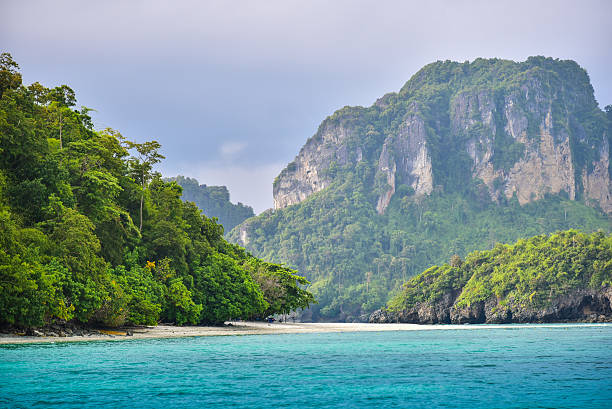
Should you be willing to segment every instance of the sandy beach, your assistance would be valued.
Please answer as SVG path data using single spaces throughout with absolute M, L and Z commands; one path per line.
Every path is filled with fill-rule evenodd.
M 398 324 L 342 323 L 283 323 L 245 322 L 239 321 L 222 327 L 202 326 L 193 326 L 181 327 L 166 325 L 151 327 L 130 328 L 131 335 L 127 335 L 126 329 L 118 330 L 100 330 L 102 334 L 91 334 L 83 336 L 50 337 L 20 336 L 12 334 L 0 334 L 0 344 L 56 343 L 62 342 L 105 341 L 114 341 L 189 337 L 214 336 L 271 335 L 275 334 L 308 333 L 387 331 L 443 330 L 469 330 L 501 328 L 509 329 L 528 326 L 549 327 L 560 327 L 572 325 L 595 326 L 612 326 L 612 324 L 535 324 L 519 325 L 515 324 L 499 325 L 436 325 Z

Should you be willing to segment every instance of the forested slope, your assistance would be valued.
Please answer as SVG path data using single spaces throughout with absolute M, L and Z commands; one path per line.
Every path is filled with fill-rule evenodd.
M 389 303 L 387 309 L 374 313 L 370 320 L 374 322 L 454 323 L 552 322 L 559 321 L 612 321 L 612 235 L 599 232 L 587 234 L 572 230 L 548 235 L 541 235 L 519 241 L 511 245 L 498 244 L 492 250 L 471 252 L 464 261 L 458 256 L 451 258 L 450 263 L 431 267 L 403 285 L 403 289 Z
M 223 227 L 207 217 L 192 203 L 181 201 L 182 188 L 174 182 L 164 182 L 152 167 L 162 159 L 157 141 L 134 144 L 112 129 L 94 131 L 88 108 L 77 109 L 75 93 L 66 85 L 50 89 L 38 83 L 23 86 L 17 65 L 6 52 L 0 55 L 0 325 L 39 326 L 56 320 L 77 322 L 86 325 L 154 324 L 161 320 L 179 324 L 220 323 L 231 318 L 250 318 L 307 307 L 313 296 L 302 288 L 308 282 L 288 268 L 256 259 L 239 247 L 223 240 Z

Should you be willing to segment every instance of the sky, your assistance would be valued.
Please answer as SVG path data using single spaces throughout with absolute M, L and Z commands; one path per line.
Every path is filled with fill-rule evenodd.
M 566 0 L 459 1 L 263 0 L 130 0 L 85 1 L 81 0 L 0 0 L 0 52 L 9 52 L 20 65 L 25 84 L 37 81 L 48 87 L 66 84 L 75 90 L 79 104 L 96 110 L 92 113 L 96 129 L 112 128 L 134 141 L 158 140 L 166 158 L 158 167 L 165 176 L 183 175 L 197 178 L 201 184 L 228 186 L 232 201 L 248 204 L 258 213 L 272 206 L 272 184 L 276 175 L 291 161 L 324 118 L 345 105 L 368 106 L 385 93 L 396 91 L 421 67 L 436 60 L 462 61 L 493 57 L 522 61 L 533 54 L 575 60 L 589 73 L 600 108 L 612 103 L 612 1 Z

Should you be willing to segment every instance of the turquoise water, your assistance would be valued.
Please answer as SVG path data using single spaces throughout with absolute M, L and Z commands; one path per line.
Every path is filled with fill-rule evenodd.
M 0 346 L 0 407 L 59 407 L 66 408 L 123 407 L 281 408 L 330 407 L 359 408 L 397 407 L 416 408 L 612 408 L 612 326 L 589 326 L 574 325 L 549 327 L 538 326 L 497 329 L 301 334 L 187 338 L 179 339 Z

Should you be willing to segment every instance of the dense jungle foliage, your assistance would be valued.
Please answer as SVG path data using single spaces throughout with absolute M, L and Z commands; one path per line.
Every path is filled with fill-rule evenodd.
M 50 89 L 38 83 L 23 85 L 18 66 L 6 52 L 0 55 L 0 325 L 39 326 L 56 319 L 114 326 L 125 324 L 156 324 L 159 320 L 180 324 L 220 323 L 231 318 L 253 318 L 305 308 L 315 300 L 303 287 L 309 283 L 290 269 L 254 258 L 242 249 L 223 240 L 223 227 L 201 213 L 194 203 L 181 201 L 182 188 L 174 182 L 165 182 L 152 167 L 163 158 L 158 142 L 132 143 L 112 129 L 94 131 L 88 108 L 77 109 L 75 93 L 66 85 Z
M 507 119 L 500 115 L 495 119 L 498 132 L 492 137 L 476 111 L 471 118 L 472 126 L 464 133 L 451 131 L 452 101 L 465 95 L 483 90 L 495 96 L 496 112 L 503 112 L 506 95 L 517 95 L 518 109 L 528 117 L 528 138 L 538 138 L 540 125 L 547 112 L 537 112 L 537 98 L 551 98 L 553 123 L 570 136 L 574 169 L 579 184 L 581 172 L 590 166 L 606 137 L 612 147 L 612 106 L 602 111 L 592 97 L 593 92 L 587 73 L 574 62 L 540 57 L 531 57 L 523 63 L 493 59 L 461 63 L 447 61 L 430 64 L 414 75 L 398 93 L 387 94 L 370 107 L 345 107 L 325 119 L 312 139 L 321 141 L 323 131 L 334 125 L 341 125 L 348 135 L 344 143 L 349 154 L 359 150 L 359 162 L 342 165 L 333 161 L 328 168 L 317 170 L 331 179 L 330 185 L 298 204 L 281 209 L 268 211 L 237 226 L 228 236 L 231 242 L 241 242 L 241 236 L 248 232 L 247 249 L 257 256 L 298 268 L 312 283 L 311 289 L 319 302 L 309 310 L 314 320 L 364 320 L 373 311 L 385 305 L 389 298 L 409 278 L 433 264 L 442 263 L 454 254 L 464 256 L 475 250 L 491 249 L 497 242 L 513 242 L 520 238 L 574 228 L 591 231 L 612 229 L 612 219 L 581 196 L 579 185 L 574 201 L 564 192 L 521 206 L 515 196 L 508 199 L 502 193 L 493 201 L 486 185 L 472 176 L 473 162 L 463 148 L 469 138 L 492 138 L 495 146 L 492 162 L 495 169 L 510 169 L 523 153 L 524 145 L 513 141 L 506 133 Z M 403 120 L 415 112 L 425 120 L 428 145 L 431 154 L 434 188 L 432 195 L 416 196 L 413 188 L 400 178 L 395 180 L 395 192 L 384 214 L 378 214 L 375 207 L 381 194 L 389 189 L 386 175 L 378 171 L 378 162 L 384 142 L 398 133 Z M 296 165 L 292 162 L 281 174 L 289 174 Z M 523 99 L 524 89 L 529 89 L 529 99 Z
M 230 202 L 230 197 L 229 192 L 225 186 L 214 186 L 200 185 L 196 179 L 178 175 L 180 176 L 164 179 L 167 181 L 173 181 L 180 185 L 183 189 L 182 200 L 194 202 L 207 216 L 211 218 L 216 217 L 227 233 L 237 225 L 249 218 L 255 215 L 252 208 L 241 203 L 234 204 Z
M 408 195 L 395 195 L 385 215 L 379 215 L 368 198 L 372 195 L 362 184 L 347 176 L 345 181 L 313 195 L 304 202 L 281 210 L 271 211 L 256 219 L 249 219 L 253 233 L 249 238 L 248 248 L 260 256 L 276 262 L 284 262 L 304 272 L 313 284 L 309 287 L 319 302 L 310 308 L 314 319 L 358 319 L 385 305 L 391 293 L 398 290 L 401 284 L 433 263 L 442 263 L 455 253 L 464 256 L 474 250 L 492 248 L 499 242 L 511 242 L 523 237 L 577 227 L 590 231 L 601 229 L 612 231 L 612 223 L 606 215 L 582 203 L 554 196 L 522 206 L 515 199 L 502 205 L 492 202 L 486 194 L 477 195 L 478 190 L 465 194 L 436 192 L 429 196 L 418 198 Z M 239 233 L 234 229 L 231 237 Z
M 466 306 L 495 297 L 499 300 L 500 305 L 510 303 L 527 307 L 545 307 L 553 300 L 576 289 L 595 289 L 612 285 L 612 235 L 599 232 L 587 234 L 574 230 L 570 230 L 548 235 L 540 235 L 527 239 L 522 239 L 513 244 L 497 244 L 492 250 L 471 252 L 464 260 L 455 255 L 449 262 L 440 266 L 433 266 L 404 284 L 402 291 L 389 301 L 388 309 L 392 311 L 401 311 L 414 306 L 418 303 L 434 303 L 448 293 L 460 293 L 454 305 L 458 307 Z

